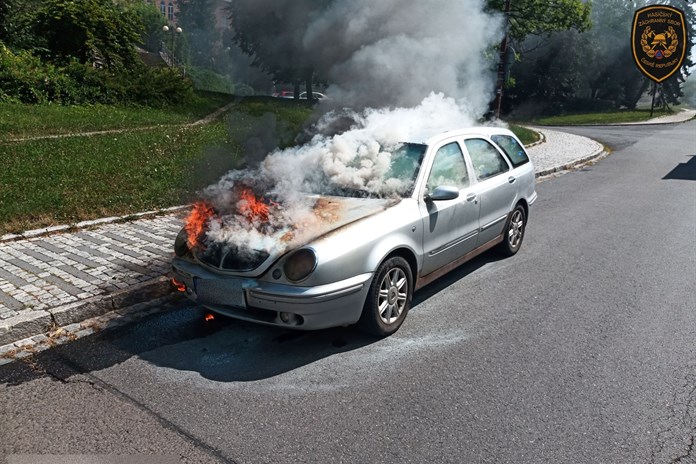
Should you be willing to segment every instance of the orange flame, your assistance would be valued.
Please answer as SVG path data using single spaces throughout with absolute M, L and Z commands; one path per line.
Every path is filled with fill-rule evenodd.
M 251 222 L 257 219 L 263 222 L 267 222 L 268 220 L 270 209 L 264 202 L 257 199 L 252 190 L 248 188 L 244 188 L 241 192 L 240 197 L 241 200 L 238 205 L 239 212 L 247 218 Z
M 205 315 L 205 320 L 206 322 L 214 320 L 214 315 L 210 313 L 209 313 Z
M 171 279 L 172 286 L 173 285 L 176 289 L 176 290 L 180 292 L 184 292 L 186 291 L 186 287 L 184 283 L 180 282 L 175 279 Z
M 203 234 L 205 228 L 205 224 L 208 219 L 214 215 L 214 210 L 212 206 L 205 202 L 198 202 L 194 204 L 194 206 L 185 222 L 185 228 L 188 236 L 187 243 L 190 249 L 194 247 L 199 243 L 200 236 Z

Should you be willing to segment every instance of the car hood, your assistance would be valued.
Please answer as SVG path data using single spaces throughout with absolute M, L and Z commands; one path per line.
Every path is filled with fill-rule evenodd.
M 234 270 L 226 269 L 220 264 L 224 259 L 223 255 L 212 259 L 209 252 L 199 249 L 194 251 L 197 261 L 214 271 L 228 274 L 255 277 L 264 273 L 276 260 L 289 251 L 302 247 L 323 236 L 334 232 L 355 222 L 383 211 L 399 203 L 401 198 L 363 198 L 321 195 L 307 195 L 306 200 L 312 206 L 310 215 L 306 215 L 295 224 L 277 229 L 270 233 L 266 233 L 259 242 L 263 244 L 263 249 L 259 247 L 252 251 L 258 256 L 257 262 L 248 269 L 238 269 Z

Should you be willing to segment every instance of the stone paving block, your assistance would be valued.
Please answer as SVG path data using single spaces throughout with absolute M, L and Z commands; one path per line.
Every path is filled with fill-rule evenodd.
M 24 250 L 24 254 L 25 254 L 45 263 L 50 263 L 56 260 L 55 259 L 55 258 L 29 248 L 28 248 Z
M 12 343 L 0 346 L 0 358 L 8 354 L 6 353 L 10 353 L 16 351 L 17 347 Z
M 99 316 L 114 309 L 111 298 L 107 296 L 93 298 L 90 300 L 77 302 L 49 309 L 49 311 L 58 326 L 62 326 L 84 320 L 84 319 Z
M 118 264 L 121 267 L 132 271 L 141 274 L 148 274 L 149 270 L 139 265 L 130 262 L 123 259 L 114 259 L 114 263 Z
M 31 340 L 36 344 L 44 343 L 48 341 L 48 337 L 47 336 L 43 334 L 40 334 L 33 337 L 31 337 Z
M 76 236 L 76 237 L 85 241 L 98 245 L 103 245 L 108 243 L 108 242 L 102 239 L 96 237 L 87 232 L 81 232 L 74 235 Z
M 89 255 L 92 257 L 107 258 L 111 256 L 100 251 L 96 248 L 85 245 L 81 245 L 83 246 L 77 246 L 76 249 Z
M 84 292 L 79 288 L 69 283 L 63 279 L 55 275 L 46 276 L 44 280 L 53 284 L 57 287 L 64 292 L 74 296 L 75 296 L 80 294 Z
M 6 320 L 0 321 L 0 346 L 37 334 L 46 332 L 52 326 L 53 322 L 50 314 L 45 311 L 25 311 Z
M 87 329 L 83 329 L 76 332 L 75 335 L 77 338 L 81 338 L 86 336 L 91 335 L 95 333 L 95 330 L 92 328 L 85 328 Z
M 3 306 L 6 310 L 15 311 L 22 309 L 25 305 L 13 297 L 3 291 L 0 291 L 0 311 L 2 311 Z
M 3 279 L 11 283 L 17 287 L 21 287 L 29 284 L 28 282 L 15 274 L 4 269 L 0 267 L 0 279 Z
M 7 261 L 21 269 L 29 272 L 38 276 L 39 275 L 45 272 L 45 270 L 31 264 L 24 260 L 19 259 L 15 258 Z
M 110 238 L 115 241 L 123 244 L 130 245 L 132 244 L 132 240 L 128 239 L 128 238 L 118 234 L 111 232 L 104 232 L 100 235 Z
M 116 252 L 120 254 L 129 256 L 136 259 L 143 259 L 143 253 L 136 251 L 130 250 L 124 247 L 110 246 L 109 248 Z
M 32 243 L 39 247 L 52 252 L 57 255 L 61 255 L 65 253 L 65 250 L 51 243 L 47 240 L 33 240 Z
M 73 266 L 65 265 L 59 267 L 59 269 L 83 281 L 88 282 L 93 282 L 99 280 L 99 278 L 78 269 Z

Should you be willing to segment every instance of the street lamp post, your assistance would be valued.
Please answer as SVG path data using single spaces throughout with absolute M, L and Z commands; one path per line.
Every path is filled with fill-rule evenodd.
M 167 57 L 168 65 L 172 66 L 176 66 L 181 68 L 183 73 L 185 74 L 185 69 L 180 63 L 175 54 L 177 42 L 181 42 L 179 37 L 183 30 L 182 28 L 178 26 L 172 29 L 167 25 L 162 26 L 162 30 L 168 37 L 169 46 L 165 45 L 165 42 L 162 43 L 165 54 Z

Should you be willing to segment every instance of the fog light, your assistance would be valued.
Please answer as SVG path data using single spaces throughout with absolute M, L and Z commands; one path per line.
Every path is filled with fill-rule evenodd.
M 294 315 L 290 313 L 282 312 L 280 314 L 280 318 L 282 322 L 288 324 L 292 321 L 294 321 Z
M 277 280 L 282 276 L 282 273 L 280 269 L 275 269 L 272 274 L 273 278 Z

